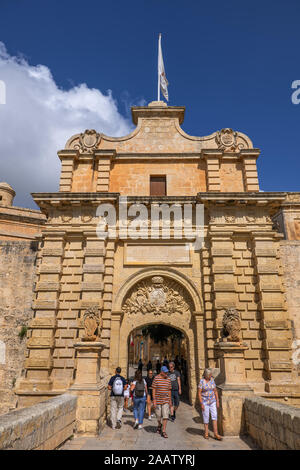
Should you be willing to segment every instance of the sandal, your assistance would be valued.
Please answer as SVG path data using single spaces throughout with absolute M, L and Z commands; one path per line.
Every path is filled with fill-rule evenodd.
M 161 434 L 161 429 L 162 425 L 158 425 L 157 428 L 156 433 Z
M 162 432 L 162 434 L 161 434 L 163 438 L 168 438 L 167 434 L 165 433 L 167 432 Z
M 208 434 L 204 434 L 204 437 L 205 439 L 209 439 L 209 435 Z
M 217 435 L 215 435 L 214 438 L 215 440 L 222 441 L 223 439 L 221 436 Z

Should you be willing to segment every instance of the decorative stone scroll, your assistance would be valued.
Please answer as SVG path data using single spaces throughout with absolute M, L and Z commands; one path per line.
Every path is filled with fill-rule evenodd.
M 237 145 L 237 132 L 234 131 L 230 128 L 226 128 L 216 132 L 216 142 L 220 150 L 233 151 L 242 147 L 239 146 L 244 144 Z
M 101 135 L 98 133 L 93 129 L 91 130 L 85 130 L 85 132 L 80 134 L 79 135 L 73 144 L 73 146 L 71 142 L 71 147 L 77 150 L 81 153 L 93 153 L 93 151 L 97 149 L 101 138 Z
M 96 341 L 96 339 L 100 337 L 102 325 L 102 320 L 99 314 L 99 311 L 97 307 L 91 307 L 85 311 L 82 322 L 85 332 L 84 336 L 82 337 L 82 341 Z
M 124 314 L 145 314 L 150 313 L 155 315 L 166 314 L 170 315 L 178 313 L 183 314 L 188 313 L 192 309 L 190 299 L 187 298 L 184 288 L 180 286 L 180 284 L 173 280 L 166 279 L 160 276 L 154 276 L 138 283 L 130 292 L 123 305 L 122 310 Z
M 221 332 L 222 341 L 227 342 L 240 342 L 241 340 L 240 335 L 241 337 L 241 324 L 240 317 L 238 311 L 234 308 L 227 308 L 225 311 L 222 322 L 223 328 Z

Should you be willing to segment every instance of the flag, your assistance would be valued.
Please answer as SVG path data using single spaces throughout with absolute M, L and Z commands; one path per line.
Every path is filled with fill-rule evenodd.
M 130 344 L 132 347 L 134 344 L 133 337 L 131 333 Z
M 168 96 L 168 83 L 165 72 L 161 45 L 161 33 L 159 36 L 158 62 L 158 73 L 159 87 L 161 90 L 163 95 L 168 102 L 169 97 Z

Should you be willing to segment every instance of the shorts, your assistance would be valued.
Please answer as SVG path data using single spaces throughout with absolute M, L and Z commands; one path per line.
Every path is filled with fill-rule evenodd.
M 153 397 L 152 390 L 148 390 L 148 391 L 147 395 L 150 396 L 150 400 L 153 401 Z
M 163 403 L 165 404 L 158 404 L 156 408 L 155 409 L 155 413 L 158 420 L 163 419 L 168 419 L 169 417 L 170 412 L 170 408 L 168 403 Z
M 204 425 L 209 423 L 209 415 L 211 415 L 211 419 L 213 420 L 217 420 L 217 411 L 216 402 L 214 402 L 210 404 L 204 404 L 204 411 L 202 411 Z
M 174 407 L 178 407 L 179 405 L 180 400 L 179 395 L 179 391 L 177 390 L 172 390 L 171 395 L 172 403 Z
M 124 391 L 124 398 L 129 398 L 129 394 L 130 394 L 129 390 L 130 389 Z

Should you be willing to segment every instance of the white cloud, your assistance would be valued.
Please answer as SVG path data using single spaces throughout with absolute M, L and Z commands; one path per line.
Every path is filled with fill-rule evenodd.
M 14 57 L 9 55 L 3 43 L 0 42 L 0 79 L 6 84 L 6 104 L 0 104 L 0 181 L 8 182 L 17 192 L 14 204 L 26 207 L 36 207 L 29 192 L 49 192 L 58 190 L 60 169 L 60 161 L 55 153 L 64 147 L 67 140 L 71 135 L 91 128 L 112 136 L 119 136 L 128 134 L 132 129 L 131 121 L 124 117 L 118 112 L 117 105 L 109 89 L 106 95 L 97 89 L 91 89 L 84 83 L 67 90 L 60 89 L 56 84 L 49 68 L 43 65 L 32 66 L 23 57 Z

